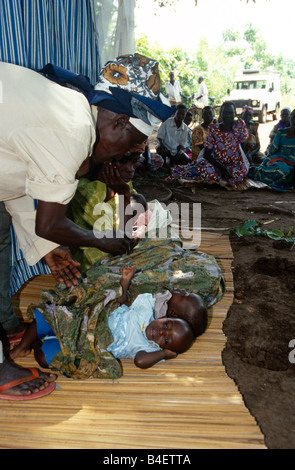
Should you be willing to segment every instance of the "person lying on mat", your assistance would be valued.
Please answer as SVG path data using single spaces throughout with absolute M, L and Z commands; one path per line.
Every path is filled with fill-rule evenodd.
M 207 327 L 207 311 L 200 297 L 194 294 L 189 294 L 181 289 L 175 289 L 171 292 L 167 292 L 163 295 L 141 294 L 130 304 L 127 300 L 127 292 L 136 271 L 135 266 L 123 268 L 120 282 L 122 295 L 117 299 L 120 306 L 111 312 L 107 319 L 108 327 L 111 333 L 111 340 L 106 349 L 115 359 L 132 358 L 136 366 L 143 369 L 148 368 L 163 360 L 171 359 L 188 350 L 194 342 L 195 337 L 201 335 Z M 62 351 L 63 345 L 59 342 L 50 326 L 39 311 L 34 309 L 35 319 L 25 333 L 20 344 L 13 349 L 10 354 L 12 359 L 29 354 L 34 347 L 36 361 L 43 367 L 48 368 L 55 362 L 55 356 Z

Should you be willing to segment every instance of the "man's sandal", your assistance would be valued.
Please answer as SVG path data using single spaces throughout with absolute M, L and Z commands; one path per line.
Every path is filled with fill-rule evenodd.
M 54 390 L 56 386 L 55 382 L 48 383 L 50 384 L 42 390 L 37 392 L 33 392 L 28 395 L 20 395 L 6 394 L 2 392 L 9 390 L 18 385 L 29 382 L 35 379 L 40 377 L 38 369 L 33 368 L 29 368 L 25 370 L 30 370 L 32 375 L 17 379 L 1 386 L 0 387 L 0 400 L 6 400 L 17 401 L 30 400 L 40 398 L 49 395 Z

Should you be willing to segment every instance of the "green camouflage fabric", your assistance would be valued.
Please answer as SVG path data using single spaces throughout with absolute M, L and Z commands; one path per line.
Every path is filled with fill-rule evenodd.
M 137 269 L 128 292 L 128 301 L 133 302 L 140 293 L 155 293 L 179 287 L 198 294 L 202 297 L 206 305 L 210 307 L 221 299 L 225 291 L 225 283 L 219 266 L 213 256 L 194 250 L 186 250 L 182 248 L 181 242 L 168 239 L 154 240 L 146 238 L 140 241 L 130 254 L 122 256 L 107 257 L 94 264 L 86 273 L 86 277 L 80 285 L 70 289 L 65 288 L 65 284 L 58 284 L 54 291 L 42 291 L 42 304 L 36 307 L 41 311 L 55 333 L 61 345 L 61 352 L 55 356 L 51 364 L 52 368 L 74 378 L 85 378 L 90 377 L 115 379 L 122 375 L 122 369 L 119 361 L 105 350 L 112 341 L 112 336 L 107 324 L 107 318 L 119 305 L 116 300 L 121 294 L 120 280 L 122 267 L 135 265 Z M 111 296 L 111 301 L 106 304 L 106 297 Z
M 156 240 L 145 238 L 133 249 L 132 253 L 119 257 L 119 256 L 107 258 L 93 265 L 86 273 L 88 281 L 93 281 L 98 277 L 101 270 L 106 267 L 114 273 L 119 275 L 123 267 L 135 265 L 137 270 L 129 289 L 129 300 L 132 301 L 140 294 L 148 292 L 152 294 L 176 287 L 182 288 L 200 295 L 203 299 L 208 308 L 220 300 L 225 290 L 225 283 L 219 266 L 214 257 L 196 250 L 184 250 L 180 241 L 173 240 L 169 238 Z

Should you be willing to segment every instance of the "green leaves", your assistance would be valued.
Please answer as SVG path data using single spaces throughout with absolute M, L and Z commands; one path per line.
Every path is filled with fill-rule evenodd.
M 277 240 L 284 240 L 288 242 L 295 243 L 295 237 L 292 237 L 293 231 L 293 226 L 290 227 L 288 233 L 286 234 L 281 230 L 276 229 L 268 230 L 262 228 L 257 221 L 253 220 L 249 220 L 242 225 L 238 225 L 236 228 L 230 230 L 230 235 L 235 235 L 239 237 L 246 236 L 255 236 L 257 235 L 264 236 L 270 239 Z

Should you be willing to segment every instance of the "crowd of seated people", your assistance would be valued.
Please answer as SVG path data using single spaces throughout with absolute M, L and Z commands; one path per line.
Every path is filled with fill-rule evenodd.
M 160 126 L 156 135 L 158 143 L 154 152 L 150 152 L 149 161 L 154 163 L 150 165 L 149 170 L 154 171 L 164 167 L 170 171 L 167 181 L 180 180 L 214 182 L 231 187 L 235 187 L 247 178 L 263 182 L 274 189 L 282 191 L 292 189 L 295 185 L 294 171 L 295 146 L 293 140 L 293 130 L 291 117 L 293 113 L 288 106 L 281 109 L 280 119 L 271 130 L 267 147 L 262 150 L 259 134 L 259 122 L 255 120 L 252 106 L 245 106 L 240 116 L 236 115 L 235 104 L 229 101 L 225 101 L 220 109 L 219 115 L 216 117 L 214 108 L 210 106 L 203 107 L 201 122 L 196 124 L 192 121 L 192 114 L 184 104 L 178 104 L 175 115 Z

